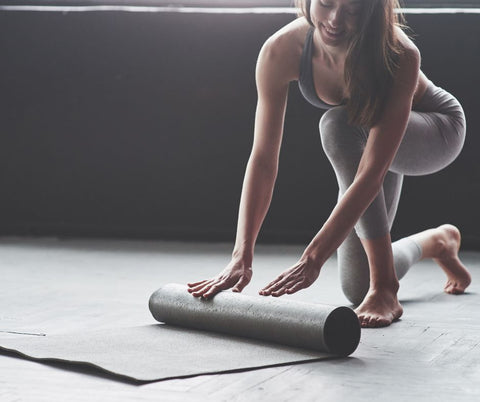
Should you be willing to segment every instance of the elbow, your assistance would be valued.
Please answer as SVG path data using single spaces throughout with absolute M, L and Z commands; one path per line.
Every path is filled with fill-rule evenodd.
M 369 198 L 374 199 L 380 191 L 382 187 L 387 171 L 383 172 L 367 172 L 357 175 L 355 180 L 364 191 L 365 194 L 368 194 Z
M 265 168 L 270 170 L 272 169 L 276 170 L 278 168 L 279 160 L 279 152 L 273 152 L 269 149 L 267 150 L 259 148 L 258 149 L 254 147 L 250 155 L 249 159 L 249 163 L 252 164 L 259 165 Z
M 380 190 L 383 185 L 384 180 L 388 172 L 390 167 L 390 163 L 385 162 L 379 163 L 363 163 L 361 161 L 355 177 L 355 181 L 358 181 L 362 187 L 377 194 Z
M 278 171 L 278 158 L 268 155 L 260 155 L 252 153 L 248 162 L 248 165 L 252 168 L 266 174 L 271 175 L 276 178 Z

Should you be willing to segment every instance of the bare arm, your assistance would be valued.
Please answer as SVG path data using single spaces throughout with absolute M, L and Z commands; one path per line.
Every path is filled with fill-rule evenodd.
M 261 52 L 257 66 L 256 76 L 258 96 L 258 101 L 256 110 L 254 140 L 251 154 L 247 166 L 243 186 L 239 210 L 236 240 L 233 257 L 242 259 L 248 264 L 252 263 L 254 246 L 260 229 L 269 207 L 278 170 L 278 164 L 283 128 L 288 88 L 288 84 L 282 76 L 283 72 L 271 67 L 276 57 L 275 50 L 264 47 Z
M 323 226 L 306 249 L 299 263 L 282 274 L 261 291 L 261 294 L 278 296 L 287 293 L 293 293 L 312 284 L 318 276 L 321 267 L 330 256 L 346 238 L 360 217 L 380 191 L 385 176 L 394 158 L 405 132 L 411 108 L 420 68 L 420 57 L 417 48 L 408 48 L 401 58 L 398 72 L 396 77 L 382 117 L 376 126 L 371 128 L 368 140 L 354 180 L 334 209 Z
M 244 179 L 239 210 L 236 240 L 230 264 L 215 278 L 195 283 L 189 284 L 189 290 L 193 295 L 208 298 L 225 289 L 231 288 L 235 291 L 241 291 L 249 282 L 252 275 L 251 269 L 255 243 L 262 224 L 271 202 L 275 182 L 278 170 L 278 164 L 290 76 L 289 71 L 290 67 L 285 63 L 284 42 L 271 39 L 265 43 L 259 55 L 256 71 L 256 77 L 258 97 L 255 120 L 254 140 Z

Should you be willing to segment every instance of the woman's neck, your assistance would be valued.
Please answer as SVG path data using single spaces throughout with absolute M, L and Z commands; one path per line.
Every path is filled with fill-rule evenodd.
M 343 67 L 344 65 L 347 53 L 347 46 L 329 46 L 323 42 L 319 31 L 315 28 L 313 36 L 313 41 L 314 47 L 316 51 L 325 61 L 329 66 L 336 67 Z

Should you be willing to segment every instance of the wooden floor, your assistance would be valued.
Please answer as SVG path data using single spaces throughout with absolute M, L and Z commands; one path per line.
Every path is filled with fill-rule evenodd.
M 132 385 L 93 373 L 37 363 L 6 354 L 0 355 L 0 401 L 200 401 L 476 401 L 480 400 L 480 289 L 477 280 L 480 276 L 480 253 L 464 252 L 461 257 L 473 273 L 473 283 L 467 295 L 451 296 L 442 293 L 444 274 L 432 262 L 424 261 L 415 266 L 401 282 L 400 297 L 405 310 L 404 319 L 388 328 L 363 330 L 361 342 L 356 352 L 348 358 L 227 374 L 200 376 L 186 379 L 163 381 L 140 386 Z M 74 331 L 149 324 L 154 322 L 147 309 L 148 296 L 161 284 L 172 282 L 183 283 L 216 274 L 228 261 L 231 245 L 158 242 L 57 240 L 51 239 L 0 239 L 0 332 L 13 329 L 26 332 L 65 333 Z M 300 246 L 258 246 L 254 266 L 254 279 L 244 293 L 253 294 L 279 272 L 295 262 L 303 250 Z M 293 296 L 296 300 L 348 305 L 340 290 L 334 259 L 330 259 L 325 266 L 318 281 L 310 288 Z

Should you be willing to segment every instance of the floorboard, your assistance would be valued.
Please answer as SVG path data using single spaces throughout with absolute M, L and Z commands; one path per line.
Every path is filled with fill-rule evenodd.
M 431 261 L 423 261 L 416 265 L 401 282 L 400 298 L 405 310 L 403 318 L 389 328 L 363 330 L 361 342 L 356 352 L 349 358 L 269 368 L 229 374 L 199 376 L 186 379 L 164 381 L 138 386 L 99 376 L 87 371 L 74 371 L 17 358 L 10 355 L 0 355 L 0 401 L 149 401 L 153 400 L 172 401 L 319 401 L 403 401 L 407 400 L 444 401 L 480 401 L 480 289 L 476 279 L 480 274 L 480 252 L 462 252 L 462 259 L 472 272 L 473 282 L 467 294 L 459 296 L 443 294 L 444 273 Z M 45 332 L 50 334 L 76 331 L 149 324 L 154 322 L 147 308 L 148 296 L 162 284 L 172 282 L 182 283 L 214 275 L 228 262 L 231 246 L 224 244 L 203 244 L 174 242 L 34 239 L 0 238 L 0 332 L 13 329 L 34 334 Z M 280 272 L 295 262 L 304 250 L 299 246 L 261 246 L 257 247 L 252 283 L 244 293 L 254 294 Z M 297 300 L 343 305 L 350 305 L 340 291 L 335 262 L 333 257 L 324 266 L 319 280 L 311 287 L 290 297 Z

